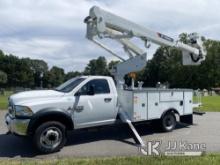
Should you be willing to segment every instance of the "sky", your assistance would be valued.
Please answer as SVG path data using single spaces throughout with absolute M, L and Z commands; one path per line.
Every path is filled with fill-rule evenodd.
M 196 32 L 207 38 L 216 40 L 220 40 L 220 14 L 219 10 L 220 4 L 220 0 L 195 0 L 191 1 L 183 0 L 0 0 L 0 49 L 6 53 L 15 55 L 21 57 L 28 57 L 34 59 L 41 59 L 46 61 L 51 68 L 54 65 L 64 68 L 65 72 L 72 71 L 82 71 L 89 61 L 100 56 L 105 56 L 108 61 L 113 60 L 117 60 L 108 53 L 92 43 L 85 38 L 86 30 L 86 24 L 83 23 L 84 18 L 88 15 L 90 8 L 95 5 L 128 19 L 150 29 L 169 35 L 170 37 L 177 38 L 180 33 L 185 32 L 189 33 Z M 148 58 L 152 58 L 153 48 L 148 53 Z

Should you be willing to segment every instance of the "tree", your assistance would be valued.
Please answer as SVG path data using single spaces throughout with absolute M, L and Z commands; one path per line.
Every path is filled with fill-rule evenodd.
M 48 70 L 48 66 L 46 62 L 42 60 L 40 60 L 32 59 L 28 58 L 23 59 L 27 62 L 34 74 L 34 82 L 35 86 L 39 86 L 37 87 L 41 86 L 41 83 L 42 79 L 41 75 L 45 75 L 45 74 Z
M 44 81 L 44 87 L 54 87 L 59 85 L 64 82 L 64 78 L 65 74 L 63 69 L 55 66 L 54 66 L 49 70 L 51 71 L 46 72 L 44 78 L 43 77 Z
M 5 72 L 1 71 L 0 72 L 0 84 L 4 84 L 7 83 L 7 74 Z
M 90 60 L 88 65 L 86 67 L 84 71 L 84 74 L 87 75 L 109 75 L 109 72 L 107 66 L 107 62 L 105 58 L 106 57 L 99 57 L 96 59 Z
M 65 76 L 65 81 L 66 81 L 72 78 L 82 75 L 83 74 L 77 71 L 71 71 L 73 72 L 68 72 Z
M 0 58 L 0 70 L 1 70 L 7 74 L 8 81 L 7 86 L 11 87 L 20 86 L 27 87 L 31 87 L 34 85 L 34 81 L 33 72 L 34 71 L 30 70 L 29 64 L 23 59 L 19 59 L 18 57 L 11 55 L 5 55 L 1 53 Z
M 108 70 L 114 69 L 113 68 L 114 66 L 120 62 L 121 61 L 116 60 L 118 61 L 110 61 L 108 65 Z

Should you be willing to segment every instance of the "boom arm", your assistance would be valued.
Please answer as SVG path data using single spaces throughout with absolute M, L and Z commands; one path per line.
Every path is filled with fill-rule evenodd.
M 132 42 L 131 39 L 135 37 L 141 39 L 144 43 L 146 48 L 149 48 L 148 41 L 159 45 L 164 46 L 174 47 L 182 50 L 182 55 L 183 65 L 197 65 L 201 63 L 201 61 L 205 60 L 206 52 L 205 48 L 203 47 L 203 43 L 201 39 L 198 35 L 194 33 L 190 35 L 190 41 L 189 45 L 183 43 L 179 41 L 176 41 L 172 38 L 168 36 L 148 29 L 140 26 L 132 22 L 111 13 L 103 10 L 98 7 L 94 6 L 90 10 L 89 16 L 85 18 L 85 23 L 87 23 L 87 32 L 86 37 L 94 42 L 109 52 L 123 61 L 123 62 L 118 64 L 113 72 L 117 80 L 122 81 L 124 75 L 130 72 L 138 71 L 142 69 L 146 64 L 146 52 Z M 122 44 L 124 50 L 128 55 L 129 59 L 126 60 L 115 53 L 109 48 L 100 42 L 98 39 L 107 38 L 113 39 Z

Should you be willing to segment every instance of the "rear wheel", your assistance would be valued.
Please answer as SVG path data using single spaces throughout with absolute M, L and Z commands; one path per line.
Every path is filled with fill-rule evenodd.
M 66 131 L 65 127 L 62 123 L 54 121 L 51 121 L 44 123 L 38 127 L 34 135 L 33 141 L 34 139 L 34 144 L 38 150 L 42 153 L 50 153 L 59 151 L 65 144 L 66 142 Z
M 161 119 L 161 127 L 163 131 L 168 132 L 173 131 L 171 130 L 175 129 L 176 125 L 176 118 L 174 113 L 170 112 L 168 113 L 166 113 Z

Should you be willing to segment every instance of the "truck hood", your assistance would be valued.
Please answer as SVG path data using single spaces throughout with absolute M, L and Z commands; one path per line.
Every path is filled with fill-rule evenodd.
M 40 99 L 49 98 L 47 99 L 51 98 L 60 97 L 64 95 L 64 93 L 63 92 L 59 92 L 54 90 L 34 90 L 30 91 L 20 92 L 19 93 L 11 95 L 10 97 L 10 101 L 14 102 L 13 103 L 13 104 L 18 105 L 20 101 L 21 102 L 25 102 L 31 100 Z

